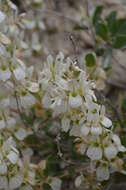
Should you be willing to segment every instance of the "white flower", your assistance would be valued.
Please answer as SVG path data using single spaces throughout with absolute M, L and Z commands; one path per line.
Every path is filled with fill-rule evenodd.
M 82 135 L 87 136 L 89 133 L 90 129 L 91 128 L 85 125 L 82 125 L 80 130 L 81 130 Z
M 108 145 L 110 146 L 104 148 L 104 152 L 105 156 L 108 160 L 115 158 L 118 152 L 117 148 L 112 144 Z
M 70 119 L 66 118 L 68 117 L 63 117 L 61 123 L 62 123 L 62 127 L 61 125 L 63 131 L 68 132 L 68 131 L 70 128 Z
M 7 166 L 5 162 L 1 162 L 0 165 L 0 175 L 5 175 L 7 172 Z
M 16 146 L 15 142 L 12 137 L 10 137 L 5 141 L 4 142 L 2 146 L 3 153 L 7 153 L 5 152 L 7 151 L 14 148 Z M 16 150 L 15 149 L 15 151 L 16 151 Z
M 70 95 L 69 98 L 69 105 L 73 108 L 77 108 L 81 106 L 82 104 L 82 97 L 78 94 L 79 95 L 75 96 Z
M 1 129 L 5 128 L 5 124 L 6 125 L 4 120 L 0 120 L 0 129 Z
M 92 101 L 92 100 L 89 99 L 89 101 L 88 99 L 86 103 L 88 111 L 87 116 L 87 118 L 89 122 L 93 122 L 98 123 L 99 119 L 99 114 L 100 106 Z
M 5 54 L 6 50 L 4 45 L 0 44 L 0 56 L 3 56 Z
M 7 156 L 8 160 L 13 164 L 16 164 L 18 160 L 19 157 L 18 154 L 13 151 L 10 151 L 8 155 Z
M 50 96 L 47 94 L 46 93 L 42 99 L 42 103 L 43 107 L 48 109 L 48 107 L 49 109 L 52 103 Z
M 126 148 L 122 145 L 121 144 L 120 138 L 116 135 L 114 134 L 112 137 L 113 140 L 119 151 L 124 152 L 126 151 Z
M 24 149 L 23 149 L 22 153 L 25 160 L 26 157 L 27 160 L 31 160 L 30 159 L 33 154 L 33 150 L 30 148 L 26 148 Z
M 101 135 L 102 133 L 102 127 L 98 126 L 99 127 L 92 126 L 91 129 L 91 134 L 94 135 Z
M 27 108 L 33 106 L 35 103 L 35 99 L 33 95 L 28 93 L 26 95 L 22 96 L 20 96 L 21 104 L 22 107 Z
M 1 10 L 0 13 L 0 23 L 4 21 L 6 16 Z
M 0 80 L 4 81 L 4 82 L 9 79 L 10 79 L 11 75 L 11 73 L 9 69 L 10 68 L 6 68 L 4 69 L 0 69 Z
M 22 174 L 18 173 L 20 174 L 18 174 L 14 176 L 9 179 L 9 186 L 10 190 L 13 190 L 19 188 L 23 182 L 24 176 L 23 178 Z
M 5 98 L 1 100 L 0 105 L 2 108 L 3 109 L 8 108 L 8 107 L 10 104 L 10 99 L 9 98 Z
M 13 130 L 16 126 L 16 120 L 14 118 L 10 117 L 8 117 L 7 120 L 7 127 L 9 130 Z
M 0 32 L 0 43 L 4 44 L 5 45 L 9 45 L 11 42 L 9 38 L 7 36 Z
M 50 185 L 52 189 L 53 190 L 60 190 L 61 188 L 62 181 L 58 178 L 53 178 L 51 184 Z
M 0 189 L 3 190 L 8 190 L 9 189 L 8 184 L 8 180 L 6 176 L 0 176 Z
M 16 80 L 21 80 L 25 79 L 26 75 L 26 67 L 24 63 L 19 59 L 16 59 L 17 63 L 16 61 L 16 65 L 14 65 L 15 67 L 13 70 L 13 72 L 15 76 Z
M 99 182 L 100 181 L 108 180 L 110 175 L 108 167 L 106 165 L 102 165 L 98 167 L 96 171 L 96 175 Z
M 26 130 L 22 128 L 19 128 L 17 132 L 15 134 L 16 138 L 21 141 L 25 139 L 23 138 L 26 138 L 27 134 Z
M 100 160 L 102 157 L 102 151 L 101 147 L 90 145 L 88 148 L 87 152 L 87 156 L 92 160 Z
M 82 183 L 83 177 L 82 175 L 78 176 L 77 176 L 75 180 L 75 185 L 77 188 L 80 187 L 81 183 Z
M 86 144 L 82 143 L 80 145 L 80 153 L 83 155 L 85 153 L 87 146 Z
M 59 87 L 60 88 L 63 90 L 68 90 L 68 82 L 59 76 L 56 76 L 56 80 L 55 78 L 56 82 L 56 83 Z
M 104 116 L 101 123 L 107 128 L 110 128 L 112 125 L 112 121 L 108 118 Z
M 18 66 L 15 70 L 14 68 L 13 74 L 14 73 L 16 79 L 19 80 L 23 80 L 25 77 L 25 71 L 23 70 L 24 69 Z
M 78 126 L 75 125 L 73 126 L 72 127 L 69 134 L 71 136 L 75 136 L 76 137 L 80 136 L 80 130 Z
M 28 90 L 33 93 L 37 93 L 39 90 L 39 84 L 36 82 L 30 82 L 29 85 Z

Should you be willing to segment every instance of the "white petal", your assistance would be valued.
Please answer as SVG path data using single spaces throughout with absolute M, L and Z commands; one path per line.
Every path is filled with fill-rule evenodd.
M 21 105 L 25 108 L 27 108 L 33 106 L 35 103 L 35 99 L 33 95 L 29 94 L 28 94 L 24 96 L 22 96 L 20 97 L 21 103 Z
M 122 145 L 118 147 L 118 150 L 121 152 L 126 152 L 126 148 Z
M 81 176 L 77 176 L 77 178 L 75 180 L 75 185 L 77 188 L 80 187 L 80 186 L 82 182 L 83 177 Z
M 66 132 L 70 129 L 70 119 L 69 119 L 65 117 L 64 116 L 61 122 L 62 124 L 62 130 Z
M 0 175 L 5 175 L 7 172 L 7 166 L 5 162 L 1 162 L 3 163 L 0 163 Z
M 0 32 L 0 42 L 5 45 L 7 45 L 11 43 L 10 39 L 5 35 L 4 34 Z
M 97 147 L 90 145 L 87 151 L 87 156 L 92 160 L 100 160 L 102 157 L 102 149 L 99 147 Z
M 107 159 L 110 159 L 115 158 L 118 152 L 116 147 L 113 145 L 111 145 L 109 146 L 104 149 L 104 153 Z
M 54 178 L 51 183 L 50 185 L 52 189 L 53 190 L 60 190 L 61 188 L 62 181 L 58 178 Z
M 81 106 L 82 104 L 82 97 L 79 95 L 78 95 L 74 97 L 70 95 L 69 98 L 69 105 L 73 108 L 77 108 Z
M 0 23 L 3 22 L 6 16 L 1 10 L 0 13 Z
M 4 82 L 9 79 L 10 79 L 11 75 L 11 73 L 9 69 L 4 70 L 6 71 L 0 70 L 0 80 L 4 81 Z
M 107 166 L 99 166 L 96 171 L 96 175 L 98 180 L 101 181 L 108 180 L 110 175 L 109 170 Z
M 6 128 L 5 127 L 5 121 L 4 120 L 0 120 L 0 129 Z
M 8 186 L 8 180 L 6 176 L 0 176 L 0 188 L 1 190 L 5 190 L 9 189 Z
M 25 75 L 25 71 L 20 67 L 18 67 L 13 71 L 16 79 L 19 80 L 23 80 L 24 79 L 26 74 Z
M 13 190 L 19 188 L 23 182 L 23 176 L 21 174 L 17 174 L 16 176 L 10 178 L 9 182 L 9 186 L 10 190 Z
M 24 157 L 30 158 L 33 154 L 33 150 L 30 148 L 25 148 L 25 150 L 24 148 L 22 152 L 23 156 Z
M 25 137 L 26 139 L 27 134 L 26 130 L 22 128 L 18 129 L 18 130 L 15 134 L 15 135 L 17 139 L 22 141 L 22 139 L 23 141 Z
M 84 125 L 82 126 L 81 127 L 81 131 L 82 135 L 87 136 L 89 134 L 90 128 L 90 127 Z
M 35 93 L 39 91 L 39 84 L 35 82 L 31 82 L 29 87 L 28 88 L 29 91 L 33 93 Z
M 91 127 L 91 134 L 94 135 L 101 135 L 102 133 L 102 128 L 100 127 Z
M 85 144 L 81 143 L 80 146 L 80 153 L 83 154 L 85 153 L 87 146 Z
M 13 151 L 10 151 L 10 152 L 7 157 L 9 161 L 13 164 L 16 164 L 18 160 L 18 154 Z
M 6 51 L 6 50 L 4 45 L 0 44 L 0 56 L 4 55 Z
M 50 99 L 49 95 L 45 94 L 45 95 L 42 99 L 42 101 L 43 107 L 48 109 L 48 107 L 49 109 L 52 103 L 51 98 Z
M 120 138 L 115 134 L 112 136 L 112 139 L 117 146 L 120 146 L 121 144 Z
M 8 117 L 7 120 L 7 127 L 9 130 L 13 130 L 16 126 L 16 120 L 14 118 L 10 117 Z
M 78 126 L 72 126 L 72 127 L 69 134 L 71 135 L 69 136 L 75 136 L 76 137 L 80 136 L 80 132 Z
M 10 104 L 10 99 L 8 98 L 3 99 L 0 103 L 0 106 L 3 108 L 8 108 L 8 107 Z
M 111 127 L 112 126 L 112 122 L 109 118 L 105 117 L 103 117 L 103 119 L 101 123 L 107 128 Z
M 47 58 L 47 60 L 49 67 L 52 65 L 53 61 L 53 58 L 50 54 Z

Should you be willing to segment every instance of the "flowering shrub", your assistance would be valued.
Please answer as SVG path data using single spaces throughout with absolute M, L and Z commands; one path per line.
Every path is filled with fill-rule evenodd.
M 56 141 L 56 151 L 59 158 L 61 159 L 63 171 L 66 166 L 72 163 L 76 168 L 76 163 L 64 157 L 60 146 L 61 136 L 67 134 L 74 144 L 76 149 L 77 155 L 81 154 L 85 165 L 83 171 L 75 173 L 76 177 L 74 186 L 79 187 L 83 183 L 84 177 L 87 171 L 87 176 L 93 176 L 93 180 L 96 181 L 96 185 L 105 180 L 109 180 L 111 174 L 117 171 L 124 172 L 123 167 L 123 156 L 126 150 L 121 144 L 120 139 L 117 135 L 113 133 L 113 126 L 112 122 L 106 115 L 104 106 L 99 104 L 95 92 L 95 81 L 91 81 L 84 70 L 79 68 L 76 63 L 69 58 L 65 58 L 61 51 L 54 59 L 50 54 L 40 70 L 32 66 L 28 66 L 20 57 L 21 51 L 25 56 L 26 49 L 31 52 L 29 45 L 25 50 L 27 38 L 24 32 L 27 28 L 29 24 L 24 15 L 19 15 L 17 8 L 10 0 L 0 1 L 0 80 L 1 88 L 0 111 L 0 189 L 12 190 L 15 189 L 26 190 L 37 189 L 47 189 L 60 190 L 63 183 L 61 180 L 65 174 L 59 175 L 49 175 L 47 171 L 48 167 L 46 158 L 42 159 L 40 153 L 38 162 L 34 161 L 34 152 L 28 142 L 29 138 L 43 130 L 42 136 L 45 134 L 46 122 L 52 121 L 50 129 L 54 134 Z M 33 41 L 33 49 L 39 51 L 41 46 L 35 46 Z M 30 26 L 33 30 L 35 23 L 31 22 Z M 43 29 L 43 23 L 39 23 L 40 28 Z M 35 144 L 34 150 L 37 149 L 37 144 Z M 36 138 L 41 139 L 41 134 Z M 46 140 L 45 145 L 49 142 Z

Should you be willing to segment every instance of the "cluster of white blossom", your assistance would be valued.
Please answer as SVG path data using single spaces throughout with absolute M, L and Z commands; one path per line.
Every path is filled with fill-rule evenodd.
M 61 52 L 56 58 L 55 61 L 52 56 L 49 56 L 45 65 L 42 71 L 39 75 L 39 84 L 41 84 L 42 96 L 42 103 L 45 109 L 51 109 L 54 117 L 61 117 L 61 126 L 63 131 L 68 132 L 69 130 L 69 135 L 77 137 L 76 141 L 80 142 L 79 143 L 79 150 L 81 154 L 86 154 L 90 158 L 93 171 L 96 171 L 97 179 L 101 181 L 109 179 L 110 173 L 121 170 L 123 162 L 118 156 L 118 152 L 125 152 L 126 150 L 124 146 L 122 146 L 120 140 L 118 136 L 112 132 L 112 123 L 110 119 L 105 115 L 105 110 L 104 106 L 98 104 L 97 99 L 94 93 L 94 89 L 95 87 L 94 83 L 88 80 L 85 71 L 81 70 L 78 66 L 69 59 L 64 60 L 64 56 Z
M 47 61 L 40 72 L 38 69 L 37 77 L 33 77 L 34 69 L 32 66 L 28 67 L 26 65 L 20 58 L 20 51 L 23 45 L 24 33 L 20 27 L 25 26 L 30 26 L 33 30 L 36 23 L 31 22 L 35 19 L 31 19 L 30 25 L 27 20 L 22 20 L 22 16 L 18 15 L 16 6 L 8 0 L 5 0 L 4 3 L 0 1 L 1 8 L 0 13 L 0 83 L 5 93 L 0 99 L 0 189 L 12 190 L 17 188 L 23 190 L 31 190 L 35 183 L 35 169 L 30 162 L 30 158 L 32 155 L 32 150 L 26 146 L 24 139 L 32 132 L 23 122 L 20 116 L 20 110 L 24 110 L 29 112 L 30 108 L 34 106 L 38 99 L 41 99 L 41 104 L 45 110 L 51 110 L 54 118 L 56 117 L 60 118 L 62 131 L 69 132 L 69 135 L 76 137 L 76 141 L 78 144 L 78 149 L 81 154 L 86 155 L 90 158 L 92 170 L 96 172 L 97 179 L 101 181 L 109 179 L 110 173 L 122 170 L 123 161 L 119 158 L 118 153 L 121 152 L 125 152 L 125 148 L 121 144 L 119 137 L 112 132 L 112 123 L 110 119 L 106 117 L 104 106 L 98 104 L 97 99 L 94 93 L 95 83 L 89 80 L 88 79 L 85 71 L 79 68 L 70 58 L 64 59 L 64 55 L 60 52 L 55 59 L 51 56 L 48 56 Z M 60 189 L 61 185 L 61 181 L 56 177 L 51 183 L 52 189 Z M 43 24 L 38 22 L 40 28 L 43 28 Z M 34 46 L 35 50 L 39 50 L 39 46 Z M 41 1 L 33 0 L 37 3 L 42 3 Z
M 32 190 L 37 182 L 35 181 L 36 171 L 39 167 L 43 170 L 44 168 L 37 165 L 31 163 L 31 157 L 33 153 L 32 149 L 27 146 L 25 139 L 28 135 L 32 134 L 32 130 L 27 127 L 24 122 L 20 114 L 22 110 L 28 112 L 35 103 L 36 99 L 34 95 L 39 91 L 39 84 L 33 78 L 33 74 L 34 70 L 33 66 L 27 67 L 20 57 L 22 56 L 25 57 L 22 53 L 26 52 L 24 46 L 26 46 L 24 34 L 24 30 L 28 28 L 26 26 L 27 24 L 24 15 L 18 15 L 18 10 L 16 6 L 9 0 L 0 1 L 0 84 L 1 88 L 0 99 L 0 189 L 4 190 L 12 190 L 16 189 L 25 190 Z M 49 178 L 49 182 L 53 190 L 59 190 L 61 185 L 61 180 L 57 178 Z M 40 182 L 43 184 L 44 180 Z M 40 3 L 36 1 L 36 4 Z M 26 48 L 30 50 L 28 46 Z
M 24 52 L 23 54 L 25 58 L 29 58 L 32 56 L 34 56 L 34 53 L 39 55 L 42 51 L 43 47 L 42 46 L 42 33 L 45 29 L 45 25 L 43 21 L 43 0 L 26 0 L 22 2 L 21 3 L 22 7 L 27 11 L 27 13 L 22 20 L 22 23 L 25 29 L 25 34 L 24 39 L 21 44 L 22 48 Z M 24 6 L 25 4 L 25 8 Z M 31 60 L 32 62 L 32 59 Z
M 31 190 L 34 184 L 35 172 L 31 164 L 29 162 L 33 151 L 27 148 L 23 141 L 31 132 L 26 129 L 21 120 L 17 111 L 17 106 L 15 101 L 14 93 L 22 94 L 21 100 L 22 106 L 26 107 L 25 103 L 27 102 L 28 97 L 23 94 L 23 83 L 27 74 L 29 77 L 32 70 L 31 68 L 28 70 L 25 65 L 18 57 L 18 52 L 20 45 L 20 40 L 18 39 L 19 35 L 21 38 L 20 30 L 18 26 L 17 8 L 12 2 L 8 0 L 6 1 L 0 1 L 1 10 L 0 11 L 0 84 L 1 88 L 0 109 L 0 189 L 12 190 L 19 188 L 23 190 L 26 189 Z M 15 85 L 17 85 L 16 91 L 15 89 Z M 19 82 L 22 81 L 22 83 Z M 22 87 L 19 86 L 22 85 Z

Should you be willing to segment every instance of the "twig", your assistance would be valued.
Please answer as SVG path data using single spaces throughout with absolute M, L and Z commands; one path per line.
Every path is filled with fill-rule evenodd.
M 72 43 L 75 57 L 75 58 L 74 62 L 77 63 L 75 64 L 79 66 L 79 63 L 77 55 L 77 44 L 76 44 L 74 36 L 71 34 L 70 34 L 69 38 Z

